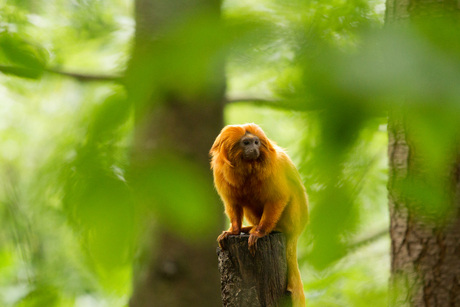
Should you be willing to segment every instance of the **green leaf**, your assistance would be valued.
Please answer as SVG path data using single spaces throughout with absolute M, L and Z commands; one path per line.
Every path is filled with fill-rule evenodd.
M 47 59 L 47 54 L 46 50 L 23 39 L 17 34 L 6 32 L 0 33 L 0 49 L 2 54 L 11 62 L 7 64 L 14 64 L 9 66 L 2 66 L 1 71 L 6 73 L 15 75 L 21 77 L 34 78 L 38 78 L 41 74 L 46 65 Z

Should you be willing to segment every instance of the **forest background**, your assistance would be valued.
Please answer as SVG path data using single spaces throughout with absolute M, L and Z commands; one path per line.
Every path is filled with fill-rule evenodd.
M 426 172 L 434 175 L 445 168 L 446 150 L 458 134 L 458 33 L 455 18 L 433 24 L 426 22 L 396 30 L 384 25 L 385 5 L 383 0 L 261 1 L 172 1 L 84 0 L 66 1 L 0 0 L 0 239 L 0 306 L 219 306 L 220 295 L 215 240 L 226 224 L 221 204 L 212 185 L 207 153 L 222 125 L 255 122 L 263 128 L 267 136 L 286 149 L 300 171 L 310 198 L 311 220 L 299 243 L 299 261 L 309 306 L 387 306 L 391 300 L 388 290 L 391 270 L 390 217 L 388 202 L 388 113 L 406 102 L 415 109 L 411 123 L 417 130 L 415 142 L 427 158 Z M 405 188 L 409 195 L 423 195 L 423 205 L 417 207 L 421 218 L 436 216 L 436 223 L 450 215 L 441 186 L 417 183 Z

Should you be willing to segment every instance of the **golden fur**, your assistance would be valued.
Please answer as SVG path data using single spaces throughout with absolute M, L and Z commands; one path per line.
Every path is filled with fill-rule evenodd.
M 303 287 L 297 262 L 296 248 L 298 238 L 304 228 L 308 218 L 308 204 L 307 195 L 298 172 L 294 165 L 284 150 L 268 139 L 260 127 L 255 124 L 246 124 L 244 125 L 231 125 L 224 127 L 214 143 L 210 151 L 215 186 L 224 204 L 226 213 L 231 221 L 231 225 L 228 231 L 224 231 L 218 238 L 219 243 L 229 235 L 239 235 L 241 231 L 250 233 L 249 244 L 250 252 L 255 253 L 257 239 L 266 235 L 275 230 L 283 232 L 287 238 L 288 284 L 288 290 L 292 292 L 294 307 L 306 306 Z M 258 137 L 260 141 L 260 156 L 255 160 L 245 160 L 242 155 L 242 150 L 239 144 L 241 138 L 248 134 Z M 243 216 L 251 226 L 247 227 L 242 227 Z

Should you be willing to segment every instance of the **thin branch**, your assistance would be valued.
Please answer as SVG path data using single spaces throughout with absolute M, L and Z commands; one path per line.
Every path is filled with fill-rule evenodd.
M 379 231 L 372 235 L 355 242 L 351 243 L 347 248 L 348 252 L 350 252 L 372 243 L 388 235 L 389 235 L 389 230 L 386 228 Z
M 266 98 L 268 99 L 253 97 L 246 97 L 227 97 L 225 104 L 239 103 L 243 103 L 242 102 L 258 106 L 264 106 L 286 110 L 298 111 L 302 111 L 306 112 L 311 111 L 316 111 L 323 110 L 322 106 L 311 102 L 314 101 L 284 99 Z
M 383 238 L 389 235 L 389 231 L 386 227 L 385 229 L 382 229 L 375 233 L 371 235 L 361 239 L 354 242 L 349 243 L 345 246 L 343 248 L 343 254 L 332 263 L 334 263 L 339 260 L 345 257 L 351 253 L 359 249 L 375 242 L 382 238 Z M 299 262 L 304 262 L 308 261 L 311 256 L 312 255 L 307 253 L 299 257 Z
M 25 78 L 37 79 L 40 78 L 43 72 L 47 72 L 67 77 L 70 77 L 82 82 L 97 81 L 105 81 L 122 83 L 124 78 L 120 76 L 110 75 L 99 75 L 87 74 L 68 72 L 63 71 L 53 68 L 29 68 L 18 66 L 0 65 L 0 72 L 7 74 Z
M 239 98 L 234 98 L 226 99 L 225 103 L 226 102 L 228 104 L 234 103 L 249 102 L 259 104 L 275 104 L 279 102 L 280 102 L 280 100 L 270 99 L 264 99 L 252 97 L 243 97 Z
M 120 76 L 108 75 L 100 75 L 86 74 L 69 72 L 61 71 L 57 69 L 45 69 L 45 71 L 56 74 L 77 79 L 77 80 L 82 82 L 99 81 L 106 81 L 122 83 L 122 79 L 124 79 Z

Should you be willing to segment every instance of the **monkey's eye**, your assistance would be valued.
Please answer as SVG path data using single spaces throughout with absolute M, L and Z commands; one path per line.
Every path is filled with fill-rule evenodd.
M 244 145 L 248 145 L 251 143 L 247 140 L 244 140 L 243 143 Z
M 255 140 L 255 144 L 258 145 L 259 145 L 259 141 L 257 140 Z

